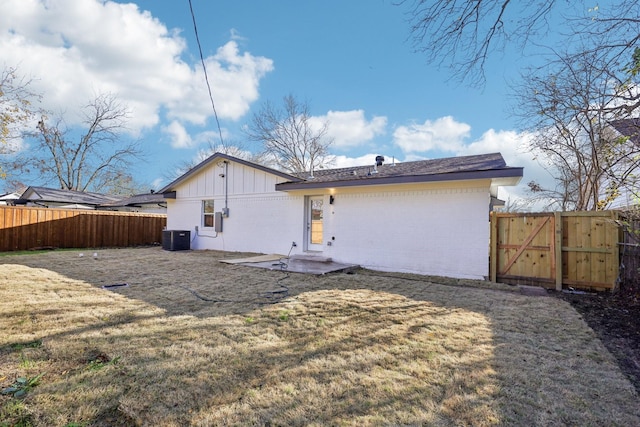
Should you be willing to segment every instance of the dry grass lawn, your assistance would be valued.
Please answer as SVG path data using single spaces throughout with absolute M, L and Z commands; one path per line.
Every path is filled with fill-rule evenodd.
M 209 251 L 167 252 L 157 248 L 99 250 L 95 260 L 91 252 L 67 251 L 0 257 L 0 388 L 14 387 L 0 396 L 0 425 L 70 426 L 215 426 L 219 425 L 300 426 L 432 425 L 436 426 L 551 425 L 640 425 L 638 395 L 599 340 L 571 306 L 556 298 L 523 296 L 507 286 L 361 271 L 316 277 L 219 263 L 218 259 L 248 255 Z M 101 286 L 122 283 L 130 286 L 106 290 Z M 40 381 L 28 382 L 42 373 Z M 16 398 L 16 389 L 26 394 Z

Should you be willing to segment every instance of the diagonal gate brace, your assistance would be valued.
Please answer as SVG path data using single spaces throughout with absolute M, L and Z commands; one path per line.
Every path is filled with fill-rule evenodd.
M 525 240 L 522 244 L 517 250 L 513 257 L 509 260 L 500 275 L 505 275 L 512 266 L 526 249 L 527 247 L 545 225 L 549 221 L 550 217 L 546 217 L 543 221 L 541 221 Z

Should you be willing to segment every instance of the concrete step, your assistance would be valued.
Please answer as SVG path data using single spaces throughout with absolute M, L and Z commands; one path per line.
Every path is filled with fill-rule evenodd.
M 295 254 L 290 257 L 290 260 L 295 261 L 308 261 L 313 262 L 328 263 L 332 262 L 332 258 L 320 255 L 314 254 Z

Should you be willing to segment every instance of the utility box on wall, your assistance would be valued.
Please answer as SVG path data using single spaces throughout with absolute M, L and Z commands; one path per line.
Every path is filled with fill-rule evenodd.
M 183 250 L 190 250 L 190 230 L 163 230 L 163 236 L 162 246 L 164 250 L 174 251 Z
M 223 213 L 221 212 L 216 212 L 214 215 L 214 228 L 216 232 L 222 232 Z

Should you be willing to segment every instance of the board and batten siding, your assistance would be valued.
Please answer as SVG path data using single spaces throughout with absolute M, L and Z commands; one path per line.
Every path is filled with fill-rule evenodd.
M 287 254 L 293 240 L 300 244 L 301 233 L 304 229 L 304 219 L 302 215 L 304 207 L 304 197 L 290 195 L 286 193 L 275 191 L 275 185 L 286 180 L 261 170 L 230 161 L 226 168 L 222 162 L 214 163 L 201 172 L 182 183 L 176 189 L 176 200 L 168 200 L 168 219 L 167 228 L 173 230 L 191 230 L 191 248 L 245 252 L 274 253 Z M 223 231 L 219 233 L 209 229 L 202 229 L 201 201 L 213 198 L 216 212 L 220 212 L 226 203 L 229 210 L 229 218 L 223 218 Z M 200 227 L 196 234 L 195 226 Z M 225 187 L 228 192 L 225 198 Z
M 261 194 L 269 192 L 275 192 L 275 184 L 286 181 L 284 179 L 260 170 L 242 165 L 238 163 L 229 162 L 227 168 L 221 161 L 210 165 L 199 173 L 183 182 L 177 189 L 178 191 L 177 198 L 191 198 L 224 197 L 226 188 L 229 195 Z M 225 187 L 225 182 L 228 178 L 228 186 Z

